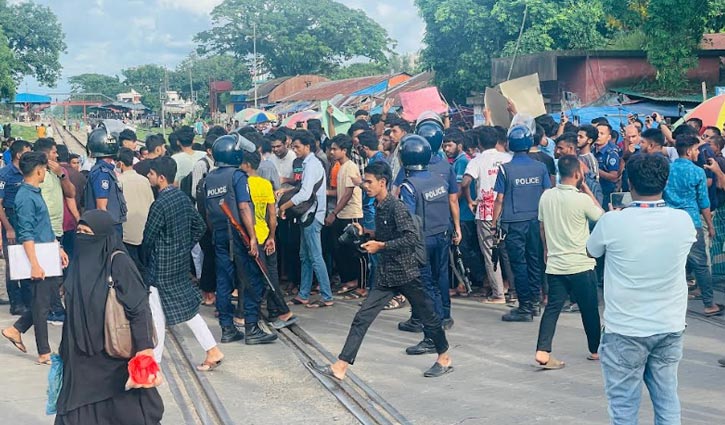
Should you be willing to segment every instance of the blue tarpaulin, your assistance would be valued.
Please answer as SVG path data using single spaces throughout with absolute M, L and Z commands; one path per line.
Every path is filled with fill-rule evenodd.
M 358 91 L 351 94 L 351 96 L 360 96 L 373 95 L 384 92 L 388 87 L 388 82 L 387 78 L 386 80 L 374 85 Z
M 11 103 L 22 103 L 43 104 L 47 104 L 51 103 L 51 97 L 47 96 L 29 93 L 17 93 Z

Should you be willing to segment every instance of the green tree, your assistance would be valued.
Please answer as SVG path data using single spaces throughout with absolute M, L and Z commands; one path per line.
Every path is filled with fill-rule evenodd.
M 0 27 L 0 98 L 5 98 L 12 99 L 15 94 L 16 88 L 16 83 L 13 78 L 13 66 L 15 59 L 12 52 L 9 47 L 7 38 Z
M 699 0 L 650 0 L 647 9 L 647 18 L 643 26 L 646 39 L 646 48 L 648 60 L 657 71 L 656 78 L 657 84 L 662 91 L 673 94 L 682 90 L 687 84 L 686 72 L 697 66 L 698 62 L 696 54 L 705 29 L 705 17 L 708 13 L 708 6 L 707 1 Z M 674 9 L 678 11 L 676 18 L 672 18 L 671 13 Z
M 390 51 L 391 40 L 384 29 L 360 10 L 354 10 L 332 0 L 225 0 L 211 12 L 213 29 L 196 34 L 194 40 L 200 43 L 199 54 L 212 52 L 233 54 L 237 59 L 249 60 L 253 50 L 253 29 L 256 24 L 257 50 L 263 61 L 263 68 L 276 76 L 285 76 L 309 73 L 324 73 L 332 71 L 342 63 L 354 57 L 364 57 L 376 62 L 386 62 L 385 54 Z
M 142 95 L 142 102 L 148 107 L 156 111 L 160 110 L 161 104 L 159 95 L 161 90 L 166 87 L 166 81 L 170 80 L 169 72 L 163 66 L 152 64 L 147 64 L 136 67 L 125 69 L 121 72 L 125 79 L 123 83 L 129 89 L 133 88 Z
M 100 93 L 108 97 L 113 98 L 118 94 L 123 92 L 127 89 L 117 76 L 111 76 L 93 73 L 87 73 L 69 77 L 68 81 L 71 87 L 71 91 L 75 93 Z
M 47 7 L 28 2 L 8 4 L 7 0 L 0 0 L 0 23 L 7 38 L 7 44 L 14 55 L 11 63 L 14 81 L 18 82 L 25 76 L 32 76 L 40 82 L 49 86 L 54 86 L 61 74 L 62 68 L 59 60 L 60 54 L 66 51 L 66 45 L 64 41 L 64 34 L 55 14 Z
M 209 99 L 209 82 L 217 80 L 227 80 L 232 82 L 235 89 L 240 90 L 246 89 L 252 86 L 250 73 L 245 64 L 230 55 L 217 55 L 200 57 L 196 54 L 192 54 L 179 64 L 170 76 L 170 86 L 181 93 L 184 98 L 190 98 L 190 79 L 198 105 L 208 107 Z

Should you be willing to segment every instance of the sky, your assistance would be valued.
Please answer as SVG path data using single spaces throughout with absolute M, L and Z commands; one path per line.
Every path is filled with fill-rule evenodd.
M 18 92 L 51 93 L 69 92 L 69 86 L 65 79 L 70 76 L 86 73 L 97 73 L 120 76 L 121 69 L 144 64 L 159 64 L 173 68 L 192 52 L 196 46 L 192 39 L 195 34 L 211 27 L 209 12 L 223 0 L 34 0 L 39 4 L 49 6 L 59 19 L 66 36 L 67 53 L 62 55 L 63 77 L 56 88 L 41 87 L 32 79 L 26 79 L 18 88 Z M 413 0 L 337 0 L 350 7 L 363 10 L 388 31 L 389 36 L 397 41 L 396 51 L 400 53 L 418 52 L 424 32 L 424 23 L 418 15 Z

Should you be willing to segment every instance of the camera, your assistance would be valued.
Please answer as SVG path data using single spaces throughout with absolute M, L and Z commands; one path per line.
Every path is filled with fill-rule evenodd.
M 364 253 L 365 251 L 361 247 L 361 245 L 370 240 L 369 236 L 365 234 L 358 233 L 358 229 L 352 224 L 348 224 L 344 229 L 342 233 L 339 237 L 338 242 L 343 245 L 354 246 L 359 252 Z

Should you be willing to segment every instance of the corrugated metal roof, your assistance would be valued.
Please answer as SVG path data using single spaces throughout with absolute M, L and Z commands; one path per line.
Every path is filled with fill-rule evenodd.
M 388 97 L 394 97 L 394 106 L 401 106 L 399 95 L 400 93 L 419 90 L 428 87 L 432 86 L 435 74 L 432 72 L 423 72 L 414 76 L 408 80 L 390 89 L 388 93 Z
M 357 91 L 364 89 L 377 84 L 390 78 L 390 75 L 378 75 L 374 76 L 347 79 L 323 82 L 315 84 L 310 87 L 304 89 L 285 98 L 281 101 L 296 101 L 305 100 L 309 101 L 316 100 L 328 100 L 337 95 L 342 95 L 346 97 Z
M 43 95 L 28 93 L 17 93 L 11 103 L 29 103 L 42 104 L 51 103 L 51 97 Z
M 258 86 L 257 87 L 257 99 L 261 99 L 265 98 L 277 87 L 281 84 L 293 77 L 287 76 L 273 79 L 266 82 Z M 254 87 L 246 92 L 248 99 L 252 101 L 254 100 Z
M 704 50 L 725 50 L 725 33 L 715 33 L 713 34 L 705 34 L 700 44 L 700 48 Z
M 682 94 L 678 96 L 663 96 L 652 93 L 648 93 L 640 91 L 632 87 L 623 87 L 619 88 L 609 88 L 612 92 L 624 94 L 628 96 L 662 102 L 673 102 L 696 103 L 702 103 L 702 94 L 700 93 L 695 94 L 691 93 L 687 94 Z

